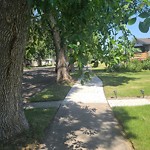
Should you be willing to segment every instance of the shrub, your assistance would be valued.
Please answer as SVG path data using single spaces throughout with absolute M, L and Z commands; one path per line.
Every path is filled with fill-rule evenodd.
M 112 66 L 111 69 L 109 66 L 108 71 L 111 72 L 112 72 L 113 69 L 113 71 L 122 72 L 138 72 L 142 71 L 143 67 L 142 61 L 138 60 L 133 60 L 131 61 L 130 61 L 126 63 L 121 63 L 117 65 Z
M 126 70 L 126 71 L 133 72 L 137 72 L 142 71 L 143 67 L 143 65 L 141 61 L 134 59 L 136 60 L 133 60 L 127 63 Z
M 143 70 L 150 70 L 150 56 L 148 59 L 144 60 L 142 64 L 143 64 Z
M 116 72 L 114 71 L 121 72 L 139 72 L 143 70 L 150 70 L 150 56 L 148 59 L 141 61 L 143 60 L 137 60 L 137 59 L 129 61 L 130 62 L 124 63 L 119 63 L 121 64 L 111 66 L 110 68 L 110 65 L 107 69 L 108 72 Z
M 115 65 L 113 66 L 112 69 L 113 70 L 117 72 L 122 72 L 126 71 L 126 67 L 124 63 L 119 63 L 121 64 Z

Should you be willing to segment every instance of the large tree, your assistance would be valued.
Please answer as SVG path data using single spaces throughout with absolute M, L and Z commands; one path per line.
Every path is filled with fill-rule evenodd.
M 46 20 L 49 27 L 50 28 L 53 39 L 54 46 L 55 46 L 56 62 L 57 81 L 58 82 L 71 82 L 72 79 L 70 75 L 69 75 L 67 63 L 66 59 L 66 55 L 65 54 L 67 46 L 66 46 L 63 35 L 60 33 L 62 32 L 58 26 L 57 24 L 58 18 L 56 20 L 52 12 L 48 12 L 48 18 Z
M 70 0 L 64 0 L 63 3 L 59 0 L 51 1 L 48 0 L 44 1 L 35 1 L 35 8 L 41 16 L 41 18 L 45 17 L 50 28 L 53 38 L 53 42 L 55 46 L 56 55 L 57 73 L 57 81 L 67 80 L 71 79 L 67 71 L 66 59 L 65 54 L 69 52 L 69 48 L 72 52 L 72 46 L 77 49 L 73 49 L 74 53 L 70 53 L 73 58 L 79 63 L 79 67 L 83 67 L 87 62 L 90 53 L 91 55 L 96 52 L 101 53 L 101 50 L 105 48 L 104 46 L 99 46 L 95 47 L 94 38 L 92 38 L 96 35 L 103 38 L 99 40 L 104 42 L 99 44 L 108 43 L 108 38 L 111 39 L 111 45 L 114 41 L 114 38 L 109 38 L 113 35 L 118 33 L 121 30 L 123 30 L 124 37 L 126 36 L 128 31 L 126 30 L 125 26 L 129 20 L 131 22 L 134 20 L 128 18 L 137 12 L 138 9 L 142 9 L 138 6 L 145 6 L 144 2 L 140 2 L 137 0 L 134 1 L 130 0 L 116 0 L 114 3 L 110 0 L 106 1 L 100 0 L 76 0 L 78 1 Z M 72 60 L 74 59 L 69 59 Z
M 65 76 L 66 68 L 64 52 L 66 49 L 70 48 L 72 52 L 71 54 L 81 67 L 88 61 L 88 56 L 89 56 L 96 52 L 98 54 L 105 48 L 105 44 L 113 33 L 113 31 L 121 30 L 126 31 L 124 25 L 128 22 L 128 18 L 134 14 L 136 6 L 140 4 L 140 1 L 136 0 L 135 1 L 129 0 L 117 0 L 114 2 L 111 0 L 103 1 L 105 0 L 64 0 L 63 2 L 59 0 L 40 0 L 28 0 L 33 8 L 39 13 L 41 18 L 44 16 L 48 22 L 50 21 L 50 25 L 52 29 L 53 33 L 56 37 L 55 41 L 58 46 L 59 51 L 59 55 L 62 61 L 58 62 L 58 67 L 60 70 L 60 80 L 68 78 L 70 76 Z M 26 37 L 29 17 L 28 19 L 29 12 L 27 0 L 0 0 L 0 69 L 0 136 L 0 140 L 7 139 L 16 135 L 20 133 L 24 130 L 28 128 L 28 124 L 25 118 L 24 113 L 22 108 L 21 89 L 22 65 L 23 63 L 24 51 L 26 43 Z M 101 37 L 102 45 L 100 50 L 98 47 L 99 41 L 95 47 L 95 36 Z M 114 40 L 113 38 L 110 43 L 112 45 Z M 130 21 L 136 20 L 131 18 Z M 145 18 L 150 18 L 148 17 L 144 15 Z M 35 2 L 35 4 L 31 2 Z
M 26 119 L 24 113 L 22 106 L 21 91 L 22 79 L 21 81 L 22 76 L 23 68 L 22 68 L 24 53 L 26 42 L 26 36 L 29 17 L 29 10 L 28 5 L 26 0 L 10 0 L 4 1 L 6 0 L 0 0 L 0 56 L 0 140 L 8 139 L 20 133 L 26 129 L 28 129 L 28 124 Z

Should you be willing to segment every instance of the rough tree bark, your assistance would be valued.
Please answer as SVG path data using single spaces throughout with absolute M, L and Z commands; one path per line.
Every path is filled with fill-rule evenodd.
M 63 46 L 60 50 L 59 55 L 57 67 L 57 82 L 71 82 L 72 81 L 72 77 L 70 76 L 68 71 L 68 67 L 66 63 L 66 59 L 64 54 L 66 53 L 64 52 L 65 48 Z
M 28 22 L 28 16 L 29 12 L 28 5 L 26 0 L 6 0 L 0 0 L 0 141 L 2 141 L 10 138 L 20 133 L 26 129 L 28 129 L 28 124 L 26 119 L 24 113 L 22 106 L 21 90 L 22 80 L 21 80 L 23 69 L 23 62 L 26 37 Z
M 66 65 L 65 50 L 64 42 L 63 44 L 62 42 L 59 29 L 57 26 L 54 16 L 51 13 L 49 16 L 51 30 L 52 32 L 53 40 L 55 48 L 56 54 L 56 65 L 57 69 L 56 67 L 57 73 L 57 82 L 70 82 L 72 81 L 72 77 L 69 74 L 68 70 L 68 66 Z

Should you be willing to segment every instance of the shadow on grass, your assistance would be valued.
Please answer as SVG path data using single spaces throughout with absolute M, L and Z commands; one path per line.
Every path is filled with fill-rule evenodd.
M 37 108 L 35 109 L 31 109 L 25 110 L 25 114 L 30 126 L 29 130 L 24 132 L 16 137 L 15 137 L 8 142 L 2 144 L 1 142 L 0 145 L 0 149 L 3 150 L 27 150 L 38 149 L 39 145 L 39 144 L 42 140 L 47 127 L 48 127 L 50 123 L 53 119 L 57 111 L 57 109 L 55 108 L 49 108 L 45 109 L 41 108 Z
M 139 78 L 132 77 L 122 76 L 124 75 L 120 76 L 119 75 L 119 74 L 114 72 L 112 73 L 107 73 L 106 71 L 102 70 L 96 70 L 93 72 L 97 74 L 96 75 L 103 81 L 105 87 L 106 86 L 117 86 L 121 85 L 126 84 L 130 81 L 132 80 L 136 80 Z
M 105 104 L 89 104 L 91 105 L 79 103 L 81 104 L 79 104 L 70 102 L 70 103 L 63 104 L 57 114 L 53 123 L 51 127 L 47 133 L 47 137 L 45 138 L 45 142 L 43 142 L 46 146 L 42 148 L 54 149 L 59 150 L 59 149 L 64 150 L 69 149 L 74 150 L 85 149 L 94 150 L 99 148 L 106 149 L 113 149 L 114 147 L 120 149 L 121 147 L 122 146 L 128 149 L 128 147 L 123 140 L 124 140 L 121 134 L 121 132 L 115 119 L 113 116 L 111 109 Z
M 132 120 L 138 119 L 138 118 L 134 116 L 130 116 L 128 112 L 122 107 L 114 107 L 113 110 L 114 114 L 117 119 L 119 123 L 122 127 L 124 130 L 128 131 L 125 136 L 129 139 L 132 139 L 130 138 L 135 139 L 136 139 L 136 135 L 134 133 L 130 132 L 129 131 L 128 122 L 130 122 Z
M 25 71 L 23 75 L 22 90 L 22 95 L 24 99 L 29 98 L 36 94 L 36 93 L 41 91 L 46 87 L 49 85 L 52 85 L 56 83 L 56 74 L 54 70 L 54 68 L 38 68 L 40 69 Z
M 71 88 L 71 86 L 62 84 L 54 83 L 56 84 L 50 85 L 49 85 L 40 92 L 35 95 L 28 100 L 31 102 L 36 102 L 43 101 L 41 102 L 48 101 L 57 101 L 64 100 L 65 97 Z
M 35 70 L 25 71 L 23 77 L 23 82 L 22 95 L 25 100 L 31 102 L 48 101 L 54 101 L 63 100 L 69 91 L 72 85 L 66 84 L 58 84 L 56 81 L 56 76 L 55 69 L 53 68 L 39 68 Z M 78 78 L 78 76 L 76 73 L 72 73 L 73 78 Z

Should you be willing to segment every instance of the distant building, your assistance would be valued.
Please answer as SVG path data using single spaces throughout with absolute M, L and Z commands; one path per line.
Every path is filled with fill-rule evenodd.
M 39 64 L 38 60 L 32 60 L 31 62 L 31 66 L 35 67 L 40 66 L 54 66 L 55 64 L 55 62 L 53 58 L 48 58 L 43 60 L 42 61 L 41 59 Z
M 136 43 L 134 47 L 136 48 L 140 48 L 142 52 L 146 52 L 150 51 L 150 38 L 138 38 L 137 40 L 136 38 Z
M 138 48 L 142 51 L 140 52 L 135 53 L 134 58 L 142 60 L 147 59 L 150 55 L 150 38 L 137 38 L 136 41 L 135 46 L 133 47 Z

